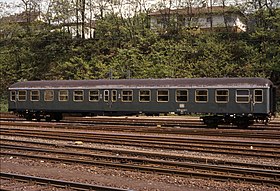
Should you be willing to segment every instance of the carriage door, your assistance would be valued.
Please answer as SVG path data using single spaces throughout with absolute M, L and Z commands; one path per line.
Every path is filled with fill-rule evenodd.
M 237 89 L 236 92 L 236 100 L 237 106 L 236 111 L 242 113 L 252 113 L 254 109 L 254 107 L 253 98 L 251 93 L 249 89 Z
M 17 97 L 17 91 L 13 90 L 11 91 L 10 92 L 10 100 L 9 105 L 10 103 L 9 108 L 11 108 L 18 110 L 17 109 L 17 99 L 18 95 Z
M 115 103 L 117 100 L 117 90 L 104 90 L 104 102 L 107 103 L 109 109 L 111 109 L 114 102 Z

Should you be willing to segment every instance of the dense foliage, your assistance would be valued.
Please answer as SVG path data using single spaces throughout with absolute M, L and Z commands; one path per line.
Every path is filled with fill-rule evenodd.
M 9 38 L 0 38 L 0 69 L 1 73 L 0 80 L 1 85 L 0 90 L 2 99 L 7 96 L 7 87 L 14 82 L 22 80 L 69 79 L 130 78 L 181 78 L 204 77 L 235 77 L 240 76 L 269 78 L 276 84 L 280 84 L 280 9 L 275 9 L 271 12 L 262 10 L 250 16 L 257 21 L 254 29 L 246 33 L 231 33 L 225 32 L 195 33 L 181 29 L 176 34 L 171 30 L 164 33 L 157 33 L 149 28 L 149 20 L 147 14 L 141 14 L 129 19 L 120 18 L 113 14 L 105 16 L 96 23 L 95 37 L 91 39 L 72 38 L 68 33 L 51 31 L 39 23 L 31 23 L 27 30 L 25 26 L 1 24 L 1 30 L 10 33 Z

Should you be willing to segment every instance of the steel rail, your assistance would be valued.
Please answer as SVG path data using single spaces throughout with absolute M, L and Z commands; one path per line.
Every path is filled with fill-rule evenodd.
M 41 149 L 44 144 L 44 146 L 67 149 L 84 150 L 86 150 L 92 152 L 92 151 L 97 152 L 103 152 L 101 153 L 107 152 L 116 154 L 120 155 L 120 154 L 132 156 L 138 156 L 154 158 L 166 159 L 178 161 L 182 162 L 183 161 L 187 161 L 195 163 L 213 164 L 216 165 L 238 166 L 249 168 L 269 169 L 276 170 L 280 170 L 280 166 L 276 166 L 260 164 L 248 163 L 236 162 L 214 159 L 206 159 L 197 157 L 187 156 L 181 156 L 183 155 L 178 156 L 170 154 L 166 154 L 143 151 L 128 150 L 112 148 L 101 148 L 89 147 L 74 145 L 64 145 L 52 143 L 37 142 L 31 141 L 13 140 L 9 139 L 1 138 L 1 145 L 6 146 L 18 146 L 13 143 L 20 143 L 22 147 L 23 145 L 21 144 L 32 144 L 39 145 Z M 2 142 L 4 141 L 13 142 L 10 144 L 6 144 Z M 31 147 L 34 148 L 39 148 L 37 147 Z
M 140 126 L 134 127 L 136 126 L 127 126 L 118 124 L 113 126 L 111 125 L 102 125 L 90 124 L 87 122 L 83 124 L 77 123 L 71 122 L 73 123 L 58 123 L 36 122 L 6 122 L 0 121 L 1 126 L 18 126 L 41 127 L 64 128 L 71 129 L 69 128 L 75 129 L 79 128 L 80 129 L 104 130 L 111 130 L 128 131 L 148 133 L 156 133 L 173 134 L 196 135 L 218 136 L 229 137 L 240 137 L 255 138 L 259 138 L 280 139 L 280 135 L 278 130 L 271 132 L 271 130 L 265 130 L 269 132 L 262 132 L 249 130 L 227 129 L 205 129 L 197 128 L 193 129 L 194 125 L 191 125 L 192 129 L 168 127 L 169 128 L 158 128 L 155 126 L 145 126 L 147 127 Z
M 63 136 L 69 137 L 69 135 L 73 136 L 73 137 L 77 136 L 78 137 L 89 137 L 87 138 L 93 137 L 91 138 L 102 137 L 127 138 L 126 136 L 130 136 L 131 138 L 143 140 L 153 140 L 151 141 L 158 140 L 167 142 L 178 143 L 199 143 L 207 141 L 211 141 L 211 145 L 212 144 L 231 146 L 236 146 L 251 147 L 251 146 L 263 148 L 271 148 L 280 149 L 280 142 L 271 141 L 269 142 L 259 141 L 255 141 L 237 140 L 239 141 L 233 140 L 225 140 L 209 138 L 198 138 L 182 137 L 166 136 L 162 136 L 146 135 L 124 134 L 103 133 L 89 132 L 82 132 L 68 131 L 66 136 L 65 134 L 65 130 L 55 130 L 55 131 L 52 129 L 48 130 L 40 129 L 31 129 L 13 128 L 9 128 L 1 127 L 0 130 L 2 132 L 24 132 L 41 133 L 39 134 L 45 133 L 43 134 L 59 133 Z
M 161 125 L 165 127 L 179 127 L 191 127 L 195 126 L 201 128 L 205 128 L 205 126 L 198 117 L 194 117 L 186 116 L 185 118 L 181 117 L 182 118 L 174 117 L 153 118 L 129 117 L 117 117 L 119 118 L 111 117 L 82 117 L 66 116 L 64 120 L 62 121 L 70 123 L 71 122 L 75 121 L 75 122 L 79 121 L 80 123 L 87 122 L 85 123 L 104 124 L 116 125 L 119 124 L 123 125 L 126 124 L 136 126 L 142 126 Z M 269 129 L 271 125 L 276 126 L 280 126 L 280 124 L 278 120 L 271 120 L 269 124 L 267 126 L 263 123 L 257 123 L 254 125 L 249 127 L 249 129 L 254 129 L 256 126 L 256 129 L 264 127 Z M 12 120 L 10 119 L 20 120 L 20 119 L 24 120 L 23 118 L 19 118 L 15 115 L 11 113 L 5 113 L 1 112 L 0 115 L 0 120 Z M 225 128 L 236 129 L 236 127 L 228 126 L 221 126 L 218 128 Z
M 172 127 L 176 126 L 183 127 L 191 127 L 193 126 L 201 128 L 207 128 L 198 117 L 188 118 L 182 119 L 184 118 L 175 118 L 177 117 L 171 118 L 137 118 L 133 117 L 129 118 L 127 117 L 123 118 L 105 117 L 100 118 L 96 117 L 85 118 L 83 117 L 67 117 L 62 121 L 65 122 L 75 122 L 86 123 L 103 124 L 107 124 L 116 125 L 120 124 L 124 125 L 125 124 L 137 126 L 141 125 L 146 126 L 157 125 L 161 125 L 165 127 Z M 266 123 L 256 123 L 248 128 L 249 129 L 254 129 L 254 127 L 261 127 L 270 128 L 271 125 L 275 126 L 280 127 L 280 123 L 277 121 L 272 121 L 267 125 L 264 124 Z M 225 125 L 223 126 L 219 126 L 219 128 L 234 129 L 238 129 L 238 127 L 233 126 L 229 125 Z
M 23 146 L 18 146 L 3 144 L 1 144 L 0 147 L 1 149 L 18 150 L 24 151 L 39 152 L 45 153 L 69 155 L 88 157 L 96 159 L 115 160 L 122 162 L 128 162 L 130 161 L 140 163 L 153 163 L 157 165 L 166 165 L 178 167 L 185 167 L 191 165 L 195 165 L 199 163 L 201 165 L 200 167 L 204 165 L 223 166 L 223 167 L 239 168 L 241 167 L 233 167 L 233 163 L 225 164 L 227 163 L 213 164 L 202 160 L 197 162 L 193 162 L 187 161 L 189 162 L 175 161 L 168 161 L 166 158 L 158 160 L 159 159 L 151 159 L 135 157 L 122 156 L 99 154 L 92 154 L 85 152 L 81 152 L 75 153 L 63 150 L 57 149 L 53 149 L 37 147 Z M 268 170 L 269 172 L 273 171 L 277 171 L 280 172 L 280 167 L 278 166 L 271 166 L 270 170 L 262 168 L 267 166 L 260 165 L 256 165 L 253 167 L 248 164 L 248 166 L 244 167 L 247 163 L 234 163 L 241 166 L 243 166 L 242 168 L 252 169 L 256 169 L 266 171 Z
M 250 147 L 244 148 L 235 148 L 231 147 L 213 146 L 208 144 L 214 144 L 213 140 L 203 140 L 205 145 L 200 145 L 204 143 L 202 141 L 199 146 L 199 144 L 192 144 L 187 142 L 183 143 L 174 143 L 165 141 L 145 140 L 137 139 L 133 139 L 129 136 L 122 136 L 120 139 L 116 136 L 111 135 L 108 137 L 105 136 L 107 135 L 86 137 L 78 136 L 74 136 L 70 137 L 70 135 L 64 133 L 62 134 L 42 135 L 42 133 L 26 132 L 18 132 L 14 131 L 8 132 L 3 131 L 0 129 L 1 135 L 19 136 L 32 137 L 33 139 L 35 134 L 37 138 L 63 140 L 71 141 L 76 140 L 95 143 L 121 145 L 142 147 L 151 148 L 167 149 L 178 150 L 185 150 L 199 152 L 206 152 L 223 154 L 242 155 L 258 157 L 280 158 L 280 151 L 275 149 L 276 150 L 260 150 L 253 147 L 251 150 Z
M 31 181 L 45 184 L 57 186 L 63 186 L 69 188 L 71 188 L 77 190 L 87 190 L 106 191 L 130 191 L 127 189 L 116 188 L 103 186 L 98 185 L 88 184 L 75 182 L 60 180 L 45 178 L 37 177 L 33 176 L 21 175 L 17 174 L 0 172 L 0 176 L 1 178 L 12 179 L 22 180 L 27 181 Z
M 158 167 L 144 166 L 137 164 L 124 163 L 124 161 L 117 163 L 115 161 L 111 162 L 98 161 L 88 160 L 77 158 L 76 159 L 72 156 L 69 158 L 55 156 L 55 157 L 46 156 L 30 154 L 26 154 L 6 152 L 1 151 L 2 156 L 3 155 L 23 157 L 44 160 L 56 161 L 70 163 L 76 163 L 91 165 L 103 166 L 117 168 L 142 171 L 147 172 L 155 172 L 160 174 L 179 175 L 177 176 L 191 177 L 210 178 L 218 180 L 241 180 L 249 182 L 267 184 L 275 185 L 276 186 L 280 186 L 280 175 L 279 171 L 260 170 L 248 169 L 244 168 L 224 167 L 212 165 L 207 165 L 195 164 L 189 165 L 187 169 L 186 163 L 184 168 L 182 167 L 184 164 L 181 164 L 179 169 L 165 168 Z M 202 170 L 201 172 L 197 172 L 198 168 Z M 209 171 L 211 172 L 205 172 L 205 170 Z

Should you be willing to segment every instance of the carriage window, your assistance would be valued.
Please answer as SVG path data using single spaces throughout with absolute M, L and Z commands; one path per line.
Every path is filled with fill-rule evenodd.
M 109 90 L 105 90 L 104 93 L 104 102 L 108 102 L 109 100 Z
M 39 90 L 31 90 L 30 95 L 30 100 L 33 101 L 39 101 L 40 95 L 40 94 Z
M 169 91 L 167 90 L 158 90 L 157 93 L 157 101 L 160 102 L 168 102 L 169 100 Z
M 116 102 L 117 100 L 117 90 L 112 90 L 112 96 L 111 94 L 112 100 L 112 102 Z
M 131 90 L 123 90 L 122 93 L 122 101 L 125 102 L 132 102 L 133 98 L 133 91 Z
M 229 100 L 229 91 L 227 90 L 216 90 L 216 102 L 219 103 L 227 103 Z
M 16 91 L 11 91 L 10 94 L 10 99 L 11 101 L 15 101 L 16 99 Z
M 150 102 L 151 98 L 151 91 L 149 90 L 140 90 L 139 93 L 139 101 L 142 102 Z
M 74 90 L 73 96 L 73 100 L 77 102 L 79 102 L 83 101 L 84 97 L 83 92 L 83 90 Z
M 248 103 L 249 101 L 249 90 L 236 90 L 236 102 L 239 103 Z
M 208 101 L 208 91 L 206 90 L 196 90 L 195 93 L 195 101 L 198 102 L 203 102 L 204 103 Z
M 59 93 L 59 101 L 68 101 L 68 91 L 66 90 L 60 90 Z
M 89 93 L 89 101 L 96 102 L 100 101 L 99 100 L 99 90 L 90 90 Z
M 263 101 L 263 90 L 254 90 L 254 102 L 257 103 L 262 103 Z
M 176 101 L 179 102 L 187 102 L 188 100 L 188 90 L 176 90 Z
M 27 92 L 24 90 L 19 90 L 18 93 L 18 101 L 26 101 Z
M 54 91 L 52 90 L 45 90 L 44 95 L 44 100 L 47 101 L 53 101 L 54 99 Z

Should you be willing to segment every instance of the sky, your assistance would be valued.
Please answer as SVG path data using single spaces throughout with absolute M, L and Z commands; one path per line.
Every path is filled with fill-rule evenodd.
M 0 0 L 0 2 L 8 2 L 6 3 L 15 2 L 20 2 L 22 0 Z
M 2 3 L 6 3 L 10 4 L 11 3 L 15 5 L 20 5 L 19 7 L 15 8 L 4 9 L 0 7 L 0 17 L 2 14 L 2 16 L 4 15 L 16 13 L 24 11 L 23 10 L 23 4 L 22 0 L 0 0 L 0 6 Z M 145 1 L 153 4 L 157 2 L 161 1 L 163 0 L 147 0 Z M 227 0 L 226 2 L 230 3 L 231 2 L 241 2 L 245 0 Z M 207 0 L 205 1 L 219 2 L 222 0 Z M 169 2 L 169 0 L 165 1 L 168 2 Z M 173 1 L 176 2 L 176 0 Z
M 21 12 L 22 9 L 16 8 L 3 8 L 1 5 L 0 10 L 0 17 L 3 16 L 15 13 Z M 5 3 L 9 4 L 13 4 L 17 5 L 22 4 L 22 1 L 20 0 L 0 0 L 0 5 Z
M 4 2 L 9 3 L 18 3 L 22 1 L 20 0 L 0 0 L 1 3 L 6 3 Z

